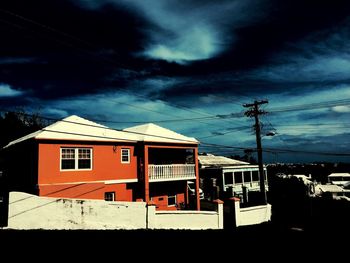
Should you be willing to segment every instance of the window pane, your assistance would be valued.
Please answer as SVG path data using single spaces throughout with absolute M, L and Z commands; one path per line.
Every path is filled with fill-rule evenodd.
M 79 149 L 79 159 L 90 159 L 90 158 L 91 154 L 90 156 L 91 149 Z
M 91 163 L 90 159 L 79 159 L 78 162 L 78 169 L 90 169 L 91 167 Z
M 259 181 L 259 178 L 258 171 L 252 171 L 252 175 L 253 181 Z
M 233 184 L 233 173 L 231 172 L 225 172 L 224 175 L 225 184 Z
M 67 160 L 62 159 L 61 164 L 61 169 L 75 169 L 75 161 L 74 159 L 72 160 L 69 159 Z
M 244 178 L 244 182 L 247 183 L 251 182 L 250 173 L 250 171 L 245 171 L 243 172 Z
M 168 206 L 175 205 L 176 203 L 176 196 L 168 196 Z
M 235 172 L 234 175 L 235 184 L 243 183 L 242 182 L 242 172 Z
M 62 159 L 74 159 L 75 157 L 75 150 L 70 148 L 63 148 L 62 151 Z

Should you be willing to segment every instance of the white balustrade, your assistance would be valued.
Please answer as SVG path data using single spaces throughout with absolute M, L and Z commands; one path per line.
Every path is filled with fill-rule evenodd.
M 149 182 L 163 181 L 182 180 L 195 179 L 195 164 L 175 164 L 159 165 L 149 164 L 148 167 Z

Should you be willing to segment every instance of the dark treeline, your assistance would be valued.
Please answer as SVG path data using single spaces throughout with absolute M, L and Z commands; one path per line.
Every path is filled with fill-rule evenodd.
M 41 129 L 49 124 L 38 115 L 40 114 L 28 114 L 23 111 L 24 110 L 20 110 L 15 112 L 6 112 L 0 115 L 0 146 L 1 148 L 8 144 L 11 141 L 19 138 L 23 136 Z
M 31 133 L 39 130 L 50 123 L 46 120 L 42 119 L 38 113 L 34 114 L 27 114 L 24 110 L 19 110 L 15 112 L 6 112 L 0 115 L 0 171 L 3 167 L 4 159 L 2 155 L 2 151 L 3 147 L 13 140 L 14 140 Z

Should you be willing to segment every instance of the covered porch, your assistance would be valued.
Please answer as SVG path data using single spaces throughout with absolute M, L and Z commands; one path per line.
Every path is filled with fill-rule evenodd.
M 195 181 L 196 191 L 195 206 L 199 211 L 199 186 L 198 165 L 198 161 L 197 157 L 198 151 L 197 145 L 182 145 L 184 146 L 176 145 L 167 146 L 153 145 L 145 145 L 144 151 L 145 171 L 145 198 L 147 202 L 150 200 L 150 196 L 155 197 L 151 200 L 169 200 L 175 195 L 170 193 L 168 194 L 164 193 L 160 196 L 156 197 L 153 189 L 161 188 L 164 185 L 160 182 L 167 182 L 169 186 L 174 185 L 174 190 L 177 189 L 175 201 L 179 201 L 179 204 L 175 204 L 176 207 L 181 207 L 181 203 L 188 202 L 187 180 Z M 177 183 L 175 182 L 183 182 L 181 187 L 176 187 Z M 170 203 L 169 201 L 169 210 L 171 210 Z

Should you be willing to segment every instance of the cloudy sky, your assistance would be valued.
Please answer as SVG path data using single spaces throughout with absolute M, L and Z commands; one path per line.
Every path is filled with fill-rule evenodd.
M 1 110 L 13 110 L 20 107 L 30 112 L 40 112 L 43 116 L 61 118 L 74 114 L 103 123 L 114 128 L 120 129 L 148 122 L 152 122 L 188 136 L 196 137 L 201 143 L 201 151 L 225 155 L 242 154 L 243 149 L 255 148 L 255 136 L 252 129 L 253 120 L 245 117 L 243 104 L 265 99 L 269 102 L 261 107 L 268 113 L 260 117 L 264 135 L 273 130 L 275 136 L 262 136 L 265 162 L 350 161 L 350 2 L 345 0 L 316 1 L 298 0 L 193 0 L 189 1 L 173 0 L 21 0 L 1 0 L 0 5 L 0 100 Z

